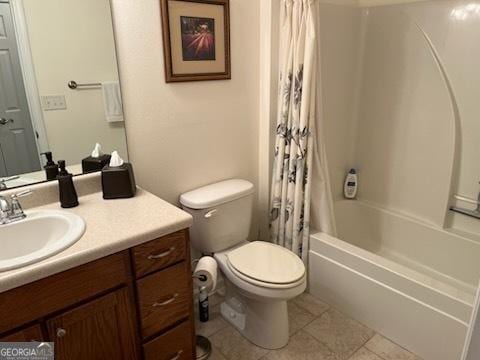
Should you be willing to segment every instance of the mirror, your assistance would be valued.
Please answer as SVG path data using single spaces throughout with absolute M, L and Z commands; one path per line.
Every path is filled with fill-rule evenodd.
M 96 143 L 100 143 L 105 154 L 117 150 L 123 158 L 127 160 L 127 148 L 116 54 L 110 0 L 1 0 L 0 5 L 0 190 L 48 180 L 45 171 L 46 157 L 41 153 L 52 152 L 54 161 L 66 160 L 68 171 L 75 174 L 82 174 L 82 160 L 90 155 Z

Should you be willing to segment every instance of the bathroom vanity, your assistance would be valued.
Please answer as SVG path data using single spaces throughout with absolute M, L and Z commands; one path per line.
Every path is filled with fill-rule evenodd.
M 55 343 L 55 359 L 194 359 L 195 346 L 192 284 L 188 229 L 192 220 L 188 214 L 141 189 L 135 198 L 113 201 L 104 201 L 100 192 L 96 192 L 94 184 L 98 183 L 98 174 L 79 178 L 80 206 L 70 211 L 82 217 L 86 224 L 86 231 L 76 243 L 62 252 L 34 264 L 0 273 L 0 341 L 42 341 Z M 42 205 L 26 211 L 39 211 L 58 207 L 58 203 L 41 199 Z M 33 190 L 46 198 L 53 189 L 54 183 L 41 185 Z

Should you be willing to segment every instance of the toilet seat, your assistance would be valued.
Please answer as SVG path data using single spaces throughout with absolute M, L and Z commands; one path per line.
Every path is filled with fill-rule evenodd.
M 266 242 L 258 241 L 242 245 L 225 254 L 227 259 L 227 265 L 231 272 L 241 279 L 254 285 L 273 289 L 278 288 L 292 288 L 305 281 L 305 267 L 301 259 L 292 252 L 278 245 Z

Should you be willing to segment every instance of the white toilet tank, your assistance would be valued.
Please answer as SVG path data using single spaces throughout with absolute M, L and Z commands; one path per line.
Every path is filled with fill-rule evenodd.
M 183 209 L 193 216 L 193 225 L 190 232 L 192 245 L 194 249 L 203 253 L 213 253 L 225 250 L 247 239 L 250 229 L 253 205 L 253 200 L 254 188 L 253 184 L 245 180 L 235 179 L 231 179 L 199 188 L 181 195 L 180 199 Z

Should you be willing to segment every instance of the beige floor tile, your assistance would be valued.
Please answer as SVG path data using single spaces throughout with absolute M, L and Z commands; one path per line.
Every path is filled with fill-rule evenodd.
M 413 354 L 396 344 L 382 336 L 377 333 L 365 346 L 366 348 L 375 353 L 385 360 L 421 360 L 421 358 Z
M 204 336 L 209 337 L 217 332 L 222 329 L 228 326 L 227 322 L 223 319 L 220 310 L 220 306 L 218 305 L 210 308 L 210 314 L 209 321 L 204 323 L 200 322 L 198 318 L 198 314 L 195 314 L 196 318 L 196 334 Z
M 370 339 L 375 335 L 374 331 L 333 309 L 330 309 L 305 327 L 305 330 L 322 343 L 329 347 L 335 354 L 339 360 L 346 360 Z
M 315 319 L 315 316 L 292 302 L 289 302 L 288 305 L 289 329 L 289 334 L 290 336 L 294 334 Z
M 298 333 L 291 337 L 287 346 L 281 349 L 269 352 L 263 359 L 268 360 L 336 360 L 335 356 L 329 348 L 319 342 L 309 334 L 301 329 Z
M 329 309 L 329 306 L 308 293 L 304 293 L 293 300 L 293 302 L 298 306 L 306 310 L 317 317 Z
M 213 307 L 220 304 L 224 301 L 225 298 L 218 293 L 217 292 L 210 296 L 209 297 L 209 304 L 212 308 Z
M 384 360 L 378 356 L 370 351 L 364 347 L 360 348 L 349 360 Z
M 208 360 L 227 360 L 223 355 L 217 348 L 213 346 L 212 348 L 212 352 Z
M 237 331 L 232 326 L 227 326 L 227 327 L 219 331 L 210 337 L 212 344 L 224 355 L 227 360 L 257 360 L 266 355 L 269 351 L 253 344 L 246 339 Z

